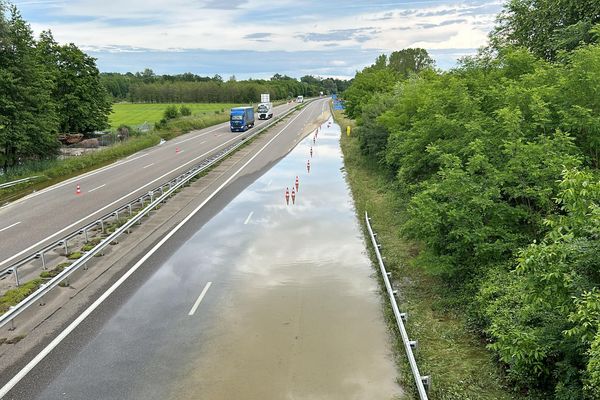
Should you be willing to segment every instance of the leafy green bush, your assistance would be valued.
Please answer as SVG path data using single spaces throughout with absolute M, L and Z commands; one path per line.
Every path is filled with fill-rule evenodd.
M 180 112 L 179 110 L 181 116 L 188 116 L 192 115 L 192 112 L 190 108 L 184 105 L 183 104 L 180 108 Z
M 362 153 L 383 167 L 383 174 L 392 177 L 402 203 L 398 207 L 404 219 L 399 229 L 402 235 L 423 245 L 416 263 L 430 273 L 440 275 L 450 288 L 448 302 L 469 311 L 470 323 L 490 341 L 490 348 L 506 368 L 510 384 L 534 397 L 564 399 L 599 399 L 600 377 L 596 369 L 600 362 L 598 331 L 600 323 L 600 258 L 599 205 L 600 94 L 600 45 L 589 45 L 578 48 L 554 63 L 542 60 L 523 49 L 503 48 L 495 58 L 484 53 L 464 60 L 457 69 L 447 72 L 426 70 L 407 79 L 385 72 L 385 63 L 361 71 L 346 93 L 351 94 L 349 112 L 357 117 L 357 133 Z M 381 89 L 382 76 L 389 80 Z
M 177 118 L 179 115 L 179 111 L 175 105 L 171 105 L 166 108 L 164 114 L 164 118 L 165 120 L 169 120 Z
M 220 123 L 228 121 L 228 116 L 220 114 L 219 115 L 209 116 L 195 116 L 178 118 L 167 122 L 155 131 L 159 136 L 165 140 L 169 140 L 180 135 L 196 129 L 201 129 Z

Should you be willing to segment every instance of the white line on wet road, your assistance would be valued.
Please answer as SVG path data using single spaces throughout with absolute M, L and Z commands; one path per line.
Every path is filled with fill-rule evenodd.
M 150 163 L 152 164 L 149 164 L 143 167 L 143 169 L 145 169 L 149 167 L 154 165 L 154 163 Z
M 103 187 L 107 185 L 105 184 L 103 184 L 93 189 L 89 190 L 90 193 Z
M 96 214 L 97 214 L 128 197 L 140 190 L 162 179 L 172 173 L 183 168 L 187 165 L 210 154 L 215 149 L 213 149 L 190 160 L 180 165 L 158 177 L 144 184 L 131 192 L 100 208 L 95 210 L 90 214 L 57 231 L 45 238 L 14 255 L 0 262 L 0 266 L 9 262 L 24 253 L 60 234 Z M 234 137 L 217 146 L 218 149 L 222 147 L 238 138 Z
M 274 141 L 297 119 L 307 110 L 303 109 L 294 117 L 277 133 L 247 161 L 228 178 L 199 205 L 193 210 L 155 245 L 106 291 L 61 332 L 11 379 L 4 386 L 0 388 L 0 400 L 16 385 L 33 369 L 95 310 L 134 273 L 160 248 L 191 219 L 226 186 L 234 179 L 257 157 Z M 207 154 L 207 153 L 187 162 L 178 168 L 186 165 Z M 144 187 L 165 176 L 166 174 L 143 186 Z M 1 263 L 5 263 L 18 256 L 18 254 Z M 226 143 L 236 139 L 235 137 L 225 142 Z M 109 206 L 106 206 L 96 212 L 99 212 Z
M 7 230 L 21 223 L 21 221 L 17 222 L 4 228 L 0 229 L 0 232 Z
M 192 308 L 188 314 L 189 316 L 193 316 L 200 304 L 206 294 L 206 293 L 212 284 L 212 282 L 208 282 L 205 286 L 195 303 Z
M 244 225 L 248 224 L 252 217 L 253 213 L 253 211 L 251 211 L 246 219 L 244 223 Z

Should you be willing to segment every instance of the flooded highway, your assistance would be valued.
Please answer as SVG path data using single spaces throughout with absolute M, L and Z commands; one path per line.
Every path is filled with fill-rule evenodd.
M 37 398 L 46 399 L 383 399 L 402 398 L 402 392 L 397 383 L 389 336 L 383 318 L 377 281 L 367 255 L 349 191 L 342 172 L 343 163 L 339 143 L 340 128 L 330 122 L 306 138 L 284 158 L 247 188 L 175 251 L 97 333 L 91 333 L 87 345 L 71 357 L 71 362 Z

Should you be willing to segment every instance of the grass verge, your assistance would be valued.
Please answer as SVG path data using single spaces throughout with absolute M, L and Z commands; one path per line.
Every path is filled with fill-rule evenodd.
M 206 128 L 227 121 L 228 113 L 219 113 L 219 114 L 182 117 L 167 122 L 166 126 L 143 135 L 131 138 L 125 142 L 117 144 L 102 150 L 62 160 L 51 160 L 37 163 L 29 168 L 21 168 L 17 174 L 12 173 L 0 179 L 0 183 L 23 178 L 37 176 L 36 180 L 0 190 L 0 205 L 5 202 L 12 201 L 24 196 L 34 191 L 40 190 L 70 178 L 110 164 L 118 160 L 155 145 L 159 143 L 161 139 L 169 140 L 193 130 Z
M 509 389 L 503 386 L 502 373 L 477 335 L 469 331 L 460 310 L 449 310 L 444 299 L 445 286 L 439 279 L 414 266 L 412 261 L 418 253 L 418 246 L 401 238 L 399 232 L 403 202 L 397 187 L 381 170 L 377 165 L 361 155 L 357 138 L 346 134 L 346 126 L 354 127 L 354 122 L 346 118 L 342 112 L 334 111 L 335 120 L 342 128 L 341 144 L 346 174 L 364 232 L 368 235 L 364 221 L 364 212 L 368 211 L 374 229 L 382 246 L 382 253 L 386 258 L 386 268 L 393 274 L 394 286 L 399 291 L 399 309 L 409 315 L 407 327 L 410 338 L 418 340 L 419 346 L 416 356 L 421 374 L 432 376 L 432 387 L 429 393 L 432 400 L 471 400 L 478 399 L 495 400 L 518 399 Z M 409 395 L 418 398 L 411 372 L 390 306 L 386 300 L 385 313 L 387 322 L 396 339 L 393 344 L 399 365 L 400 383 Z M 371 250 L 371 259 L 376 263 L 375 255 Z

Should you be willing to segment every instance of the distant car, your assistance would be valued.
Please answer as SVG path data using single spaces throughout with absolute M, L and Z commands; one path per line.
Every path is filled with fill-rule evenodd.
M 304 100 L 303 96 L 297 96 L 296 101 L 298 103 L 303 103 L 303 99 Z

